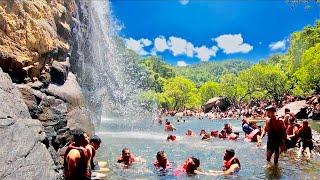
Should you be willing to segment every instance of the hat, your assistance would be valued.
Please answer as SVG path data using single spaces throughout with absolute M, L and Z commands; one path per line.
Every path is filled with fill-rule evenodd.
M 274 106 L 270 105 L 266 107 L 265 110 L 268 111 L 276 112 L 276 108 Z

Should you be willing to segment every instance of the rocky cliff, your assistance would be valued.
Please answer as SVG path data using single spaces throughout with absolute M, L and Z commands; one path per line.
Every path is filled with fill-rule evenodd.
M 85 9 L 85 1 L 77 0 L 0 0 L 0 102 L 2 106 L 0 110 L 0 137 L 3 143 L 0 148 L 0 179 L 62 179 L 62 167 L 61 158 L 58 152 L 70 139 L 71 130 L 80 127 L 86 130 L 90 135 L 94 128 L 89 116 L 82 90 L 77 81 L 76 69 L 77 61 L 77 35 L 81 27 L 80 21 L 84 21 L 82 13 Z

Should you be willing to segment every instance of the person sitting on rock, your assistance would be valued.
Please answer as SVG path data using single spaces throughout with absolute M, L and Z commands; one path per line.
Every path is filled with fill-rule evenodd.
M 90 166 L 89 168 L 91 154 L 90 153 L 86 148 L 86 147 L 89 143 L 89 138 L 87 134 L 81 129 L 75 129 L 73 133 L 73 141 L 67 148 L 64 155 L 64 175 L 66 180 L 80 179 L 89 180 L 91 179 L 91 175 Z
M 171 165 L 168 160 L 167 157 L 166 153 L 163 151 L 159 151 L 158 153 L 157 151 L 156 159 L 157 159 L 154 163 L 155 168 L 160 170 L 164 170 L 170 167 Z

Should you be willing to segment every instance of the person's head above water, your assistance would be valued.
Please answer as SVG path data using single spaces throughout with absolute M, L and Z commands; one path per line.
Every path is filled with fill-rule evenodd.
M 176 136 L 171 134 L 167 136 L 167 141 L 175 141 L 176 140 Z
M 75 129 L 73 132 L 73 139 L 76 146 L 83 146 L 83 147 L 89 144 L 89 137 L 83 129 Z
M 228 160 L 232 158 L 233 156 L 234 158 L 235 153 L 234 149 L 226 149 L 225 152 L 224 156 L 224 160 Z
M 157 160 L 157 164 L 159 167 L 166 168 L 166 167 L 168 163 L 167 156 L 165 152 L 164 151 L 161 151 L 157 152 L 156 158 Z
M 308 120 L 303 120 L 303 127 L 308 127 Z
M 90 139 L 90 143 L 94 148 L 95 150 L 99 149 L 101 142 L 102 142 L 100 138 L 96 135 L 95 135 Z
M 195 174 L 195 170 L 197 170 L 200 166 L 200 160 L 192 156 L 193 157 L 189 157 L 184 164 L 184 168 L 186 172 L 186 173 L 191 174 Z

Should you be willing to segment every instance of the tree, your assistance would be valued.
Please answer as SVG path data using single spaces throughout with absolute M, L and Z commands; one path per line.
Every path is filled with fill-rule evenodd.
M 186 108 L 194 108 L 199 107 L 200 103 L 200 98 L 198 94 L 197 89 L 195 86 L 195 83 L 188 79 L 180 76 L 176 76 L 178 77 L 171 78 L 166 81 L 163 87 L 164 90 L 162 94 L 162 98 L 167 100 L 168 104 L 168 107 L 176 110 Z
M 219 83 L 211 81 L 209 81 L 205 83 L 199 88 L 199 93 L 201 100 L 201 104 L 203 104 L 209 100 L 210 99 L 214 97 L 222 95 L 221 94 L 221 89 Z

